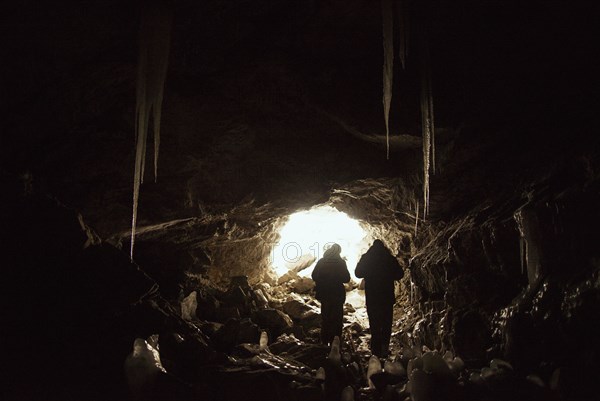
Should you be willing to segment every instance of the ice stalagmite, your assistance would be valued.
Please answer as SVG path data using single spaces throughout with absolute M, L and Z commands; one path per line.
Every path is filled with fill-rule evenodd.
M 389 117 L 392 95 L 393 71 L 393 7 L 392 0 L 382 0 L 383 41 L 384 54 L 383 75 L 383 98 L 384 114 L 386 133 L 386 156 L 389 160 Z
M 430 166 L 435 174 L 435 148 L 434 142 L 435 140 L 434 127 L 433 102 L 431 84 L 431 75 L 429 55 L 426 39 L 422 37 L 421 56 L 422 61 L 421 66 L 421 73 L 422 77 L 420 102 L 422 122 L 423 152 L 423 169 L 424 171 L 423 184 L 424 204 L 423 209 L 423 219 L 427 216 L 429 209 L 429 200 Z
M 367 375 L 367 379 L 369 387 L 369 388 L 374 389 L 375 387 L 374 383 L 371 380 L 371 376 L 382 371 L 382 368 L 381 363 L 378 357 L 374 355 L 372 355 L 369 360 L 368 362 Z
M 167 70 L 170 47 L 170 35 L 172 23 L 172 13 L 169 7 L 161 0 L 152 0 L 143 3 L 140 25 L 139 50 L 136 90 L 136 114 L 135 118 L 136 146 L 134 179 L 132 229 L 130 254 L 133 259 L 133 252 L 137 219 L 137 210 L 140 186 L 143 181 L 145 166 L 145 159 L 148 131 L 150 127 L 150 118 L 151 114 L 154 140 L 154 175 L 156 180 L 160 139 L 160 124 L 164 85 Z
M 124 363 L 124 369 L 126 378 L 132 395 L 134 400 L 146 399 L 151 394 L 153 385 L 158 375 L 162 372 L 166 372 L 162 365 L 158 351 L 157 338 L 152 335 L 147 341 L 141 338 L 136 338 L 133 345 L 133 351 L 126 359 Z

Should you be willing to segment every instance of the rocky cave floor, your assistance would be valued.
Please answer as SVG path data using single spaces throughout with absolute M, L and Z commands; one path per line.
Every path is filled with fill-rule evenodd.
M 360 299 L 365 293 L 350 285 L 344 311 L 344 329 L 340 348 L 321 345 L 319 339 L 320 330 L 319 303 L 313 298 L 310 288 L 295 288 L 289 281 L 273 287 L 264 283 L 251 288 L 245 276 L 233 277 L 229 288 L 208 290 L 206 285 L 200 285 L 188 297 L 170 301 L 155 299 L 146 306 L 153 313 L 159 313 L 186 329 L 157 337 L 149 337 L 139 355 L 130 354 L 125 365 L 125 371 L 133 390 L 144 394 L 142 398 L 161 399 L 155 394 L 164 394 L 167 400 L 175 394 L 181 394 L 192 399 L 246 400 L 250 391 L 255 399 L 330 400 L 435 400 L 442 399 L 471 400 L 558 399 L 559 369 L 542 379 L 539 374 L 515 371 L 509 362 L 496 358 L 486 364 L 473 360 L 465 361 L 441 344 L 432 349 L 413 336 L 429 322 L 423 313 L 443 316 L 446 310 L 437 310 L 419 311 L 408 305 L 396 304 L 390 355 L 380 360 L 372 356 L 368 348 L 369 332 L 366 311 Z M 140 376 L 142 371 L 146 374 L 155 371 L 156 376 L 151 384 Z M 153 389 L 149 398 L 143 390 L 150 384 Z M 261 336 L 262 331 L 269 336 L 268 346 Z M 160 353 L 160 363 L 153 352 Z
M 368 348 L 368 320 L 361 304 L 362 294 L 355 288 L 348 288 L 344 332 L 339 352 L 319 343 L 319 304 L 312 296 L 310 286 L 298 286 L 303 280 L 250 284 L 245 276 L 233 276 L 227 288 L 217 288 L 199 275 L 187 274 L 178 297 L 163 297 L 159 285 L 123 252 L 98 238 L 78 213 L 45 196 L 30 194 L 13 199 L 16 212 L 5 216 L 9 227 L 15 228 L 5 245 L 14 251 L 8 255 L 6 281 L 14 284 L 5 293 L 15 307 L 7 309 L 7 373 L 6 399 L 173 400 L 351 400 L 562 400 L 577 384 L 573 368 L 567 377 L 556 364 L 511 365 L 496 348 L 481 349 L 479 321 L 463 317 L 462 334 L 458 332 L 445 301 L 415 302 L 407 276 L 398 285 L 390 356 L 378 362 L 371 358 Z M 269 343 L 261 345 L 261 333 L 267 333 Z M 470 350 L 466 356 L 456 351 L 459 345 L 462 350 Z M 536 333 L 522 328 L 519 333 Z

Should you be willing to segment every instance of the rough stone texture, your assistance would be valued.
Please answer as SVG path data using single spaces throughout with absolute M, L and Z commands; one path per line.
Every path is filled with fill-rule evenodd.
M 291 318 L 286 314 L 279 310 L 275 309 L 263 309 L 256 312 L 256 320 L 260 327 L 267 329 L 270 335 L 270 338 L 274 338 L 281 334 L 285 330 L 290 328 L 293 326 L 293 322 Z
M 320 327 L 321 323 L 320 313 L 317 309 L 306 304 L 306 303 L 299 300 L 291 300 L 284 303 L 282 306 L 283 311 L 291 317 L 296 324 L 300 326 L 306 331 L 307 331 L 313 328 Z

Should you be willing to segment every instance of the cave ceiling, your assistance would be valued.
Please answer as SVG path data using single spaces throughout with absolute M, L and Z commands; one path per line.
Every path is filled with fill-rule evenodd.
M 414 37 L 404 71 L 396 60 L 391 118 L 391 158 L 386 161 L 381 76 L 383 54 L 380 3 L 361 0 L 299 1 L 181 1 L 169 2 L 174 11 L 171 48 L 162 113 L 162 143 L 156 184 L 148 172 L 141 190 L 139 224 L 142 238 L 156 230 L 176 233 L 201 221 L 194 238 L 223 218 L 244 211 L 254 225 L 327 201 L 360 217 L 361 209 L 339 194 L 375 191 L 385 182 L 404 196 L 393 205 L 404 211 L 418 198 L 421 163 L 419 98 L 419 48 Z M 31 174 L 35 185 L 78 210 L 103 238 L 123 238 L 130 224 L 134 149 L 135 78 L 140 4 L 136 2 L 94 1 L 86 2 L 58 1 L 51 5 L 28 2 L 6 6 L 3 45 L 8 55 L 3 66 L 4 106 L 3 163 L 10 174 Z M 439 160 L 443 169 L 432 185 L 432 212 L 442 217 L 464 203 L 456 184 L 474 203 L 512 173 L 510 167 L 496 168 L 486 164 L 491 154 L 495 164 L 520 167 L 533 163 L 527 154 L 545 134 L 546 126 L 563 127 L 580 117 L 583 102 L 567 79 L 584 80 L 573 67 L 584 57 L 585 49 L 571 46 L 573 37 L 588 37 L 588 20 L 563 18 L 563 10 L 557 2 L 460 2 L 410 2 L 411 33 L 425 31 L 432 56 L 433 84 Z M 576 22 L 580 30 L 575 34 L 569 27 Z

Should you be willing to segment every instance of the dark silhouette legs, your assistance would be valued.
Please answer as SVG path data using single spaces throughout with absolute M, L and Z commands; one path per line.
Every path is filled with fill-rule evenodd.
M 367 309 L 371 334 L 371 343 L 370 345 L 372 354 L 373 354 L 379 357 L 386 357 L 389 353 L 389 345 L 391 334 L 391 329 L 393 318 L 393 303 L 378 303 L 372 302 L 367 304 Z
M 322 301 L 321 306 L 322 325 L 321 328 L 321 340 L 323 344 L 331 344 L 335 336 L 341 336 L 343 324 L 343 301 Z

